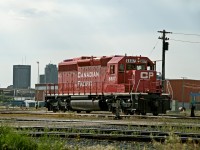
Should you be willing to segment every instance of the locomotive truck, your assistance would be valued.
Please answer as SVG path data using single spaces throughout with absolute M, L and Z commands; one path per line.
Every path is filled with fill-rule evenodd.
M 46 88 L 46 94 L 45 98 L 46 106 L 49 111 L 75 111 L 78 113 L 85 110 L 87 114 L 93 111 L 110 111 L 114 113 L 119 109 L 125 114 L 140 114 L 144 115 L 147 113 L 151 113 L 155 115 L 166 113 L 167 110 L 170 110 L 170 104 L 171 98 L 170 94 L 162 92 L 161 80 L 157 78 L 157 75 L 155 62 L 151 61 L 148 57 L 138 56 L 114 55 L 116 56 L 110 56 L 94 57 L 84 56 L 76 58 L 64 60 L 58 64 L 58 84 L 48 84 Z

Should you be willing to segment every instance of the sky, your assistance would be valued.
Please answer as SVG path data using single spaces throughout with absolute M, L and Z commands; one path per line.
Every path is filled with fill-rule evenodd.
M 46 65 L 50 63 L 58 65 L 58 63 L 66 59 L 82 56 L 92 56 L 129 55 L 146 56 L 155 61 L 157 60 L 157 71 L 162 72 L 161 62 L 162 58 L 162 41 L 157 38 L 162 35 L 156 31 L 166 30 L 173 33 L 165 35 L 169 38 L 169 49 L 166 53 L 166 73 L 165 77 L 171 79 L 180 79 L 183 77 L 190 79 L 200 80 L 200 1 L 196 0 L 0 0 L 0 58 L 0 87 L 2 88 L 13 84 L 13 65 L 31 65 L 31 86 L 33 89 L 37 82 L 38 74 L 38 66 L 37 62 L 39 62 L 39 74 L 44 74 L 44 69 Z

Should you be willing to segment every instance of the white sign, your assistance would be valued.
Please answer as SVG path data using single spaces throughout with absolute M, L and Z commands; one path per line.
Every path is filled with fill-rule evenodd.
M 149 79 L 154 76 L 154 72 L 141 72 L 140 74 L 140 78 L 143 79 Z
M 116 81 L 116 76 L 111 76 L 110 78 L 109 76 L 109 81 Z
M 78 72 L 78 78 L 82 78 L 91 77 L 89 78 L 95 77 L 99 77 L 99 72 Z
M 92 85 L 92 81 L 78 81 L 78 87 L 82 87 L 87 86 L 91 87 Z
M 126 59 L 126 63 L 135 63 L 136 61 L 136 59 Z

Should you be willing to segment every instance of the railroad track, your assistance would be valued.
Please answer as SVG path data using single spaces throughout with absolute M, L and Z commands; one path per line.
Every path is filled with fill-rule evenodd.
M 161 142 L 164 142 L 171 134 L 172 133 L 167 132 L 155 131 L 133 130 L 112 129 L 91 128 L 69 128 L 71 127 L 66 128 L 66 127 L 62 128 L 50 127 L 50 128 L 39 126 L 31 127 L 27 126 L 21 126 L 23 127 L 18 127 L 14 128 L 17 129 L 19 133 L 28 135 L 34 137 L 41 137 L 46 135 L 51 136 L 53 136 L 65 138 L 80 138 L 93 139 L 104 140 L 125 141 L 135 141 L 150 142 L 153 140 Z M 200 133 L 188 133 L 174 132 L 173 134 L 179 136 L 179 137 L 182 142 L 186 142 L 189 139 L 199 143 L 200 141 Z M 23 131 L 24 132 L 19 132 L 19 131 Z
M 180 128 L 184 127 L 184 129 L 190 129 L 194 128 L 199 131 L 200 127 L 200 123 L 194 124 L 187 124 L 187 122 L 192 122 L 189 120 L 181 124 L 172 122 L 154 122 L 150 124 L 147 119 L 133 121 L 133 120 L 129 121 L 125 120 L 112 120 L 100 119 L 96 120 L 84 119 L 72 119 L 62 118 L 64 119 L 56 118 L 48 118 L 44 119 L 45 117 L 41 119 L 41 116 L 39 119 L 38 114 L 34 116 L 34 113 L 30 116 L 23 112 L 21 117 L 17 116 L 13 116 L 7 117 L 3 115 L 0 116 L 0 122 L 9 124 L 16 129 L 20 134 L 24 134 L 35 137 L 41 137 L 46 135 L 50 136 L 54 136 L 66 138 L 81 138 L 105 140 L 124 141 L 136 141 L 149 142 L 153 140 L 162 142 L 166 140 L 170 135 L 171 137 L 171 132 L 165 131 L 161 131 L 159 130 L 166 127 L 175 128 Z M 196 142 L 200 142 L 200 133 L 193 133 L 173 132 L 173 135 L 179 136 L 182 142 L 186 142 L 189 138 Z
M 156 129 L 160 129 L 168 127 L 173 128 L 178 128 L 191 129 L 195 128 L 195 130 L 200 130 L 200 124 L 184 124 L 184 123 L 180 125 L 179 123 L 168 123 L 164 122 L 159 123 L 155 122 L 155 124 L 151 124 L 147 122 L 134 121 L 130 122 L 118 121 L 112 120 L 114 121 L 106 120 L 92 120 L 74 119 L 47 119 L 33 118 L 27 119 L 29 118 L 0 118 L 0 122 L 4 123 L 5 122 L 9 124 L 15 123 L 22 124 L 27 124 L 31 127 L 30 128 L 35 126 L 35 124 L 44 124 L 48 125 L 48 128 L 52 126 L 59 126 L 61 125 L 65 127 L 70 124 L 70 126 L 74 126 L 77 125 L 77 127 L 84 124 L 84 125 L 95 126 L 101 125 L 106 126 L 110 126 L 122 128 L 139 128 L 150 129 L 148 128 Z
M 4 115 L 13 114 L 21 114 L 38 115 L 72 115 L 82 117 L 87 117 L 102 118 L 106 118 L 110 119 L 110 118 L 114 119 L 115 117 L 115 115 L 110 113 L 111 112 L 99 112 L 87 114 L 83 113 L 79 114 L 75 113 L 65 113 L 59 112 L 55 113 L 47 111 L 38 111 L 20 110 L 2 110 L 1 109 L 0 114 L 6 114 Z M 178 115 L 173 114 L 169 115 L 170 114 L 162 114 L 157 116 L 147 115 L 125 115 L 121 114 L 120 116 L 123 120 L 123 118 L 132 119 L 136 118 L 141 119 L 139 118 L 146 119 L 162 118 L 171 119 L 185 119 L 200 120 L 200 116 L 193 117 L 187 116 L 182 115 L 184 114 L 176 114 Z
M 186 116 L 174 115 L 161 115 L 157 116 L 147 115 L 121 115 L 119 116 L 123 119 L 124 118 L 136 118 L 140 119 L 138 118 L 147 119 L 151 118 L 153 119 L 158 118 L 159 120 L 159 118 L 174 119 L 187 119 L 200 120 L 200 117 L 199 116 L 193 117 Z M 111 115 L 105 114 L 107 115 L 101 114 L 75 114 L 78 116 L 89 117 L 104 118 L 115 118 L 115 115 Z

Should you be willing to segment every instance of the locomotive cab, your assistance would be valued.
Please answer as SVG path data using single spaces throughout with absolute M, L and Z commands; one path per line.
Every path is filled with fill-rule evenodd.
M 136 56 L 127 56 L 123 57 L 113 57 L 108 63 L 108 75 L 107 82 L 110 84 L 108 85 L 111 90 L 111 84 L 114 86 L 111 91 L 116 92 L 118 91 L 123 92 L 159 92 L 160 88 L 159 84 L 160 84 L 156 79 L 156 77 L 155 64 L 150 60 L 146 57 Z

